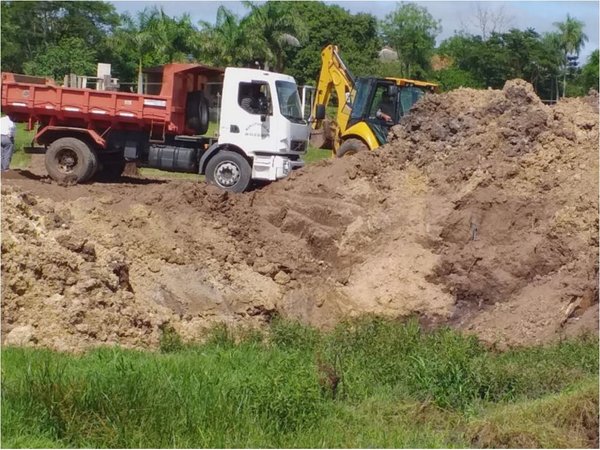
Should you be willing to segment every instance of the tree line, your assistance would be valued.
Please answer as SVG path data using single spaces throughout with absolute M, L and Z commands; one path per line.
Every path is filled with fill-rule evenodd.
M 320 68 L 320 51 L 328 43 L 338 44 L 343 57 L 355 75 L 397 76 L 437 81 L 445 91 L 461 86 L 501 88 L 507 79 L 522 78 L 532 83 L 541 98 L 550 100 L 565 96 L 585 95 L 591 87 L 598 89 L 598 49 L 586 61 L 578 61 L 580 51 L 587 39 L 582 22 L 569 15 L 549 33 L 539 33 L 533 28 L 497 30 L 492 25 L 500 23 L 501 16 L 490 16 L 478 9 L 481 32 L 477 34 L 459 32 L 435 46 L 442 25 L 424 7 L 411 3 L 400 3 L 382 21 L 367 13 L 352 14 L 340 6 L 309 1 L 256 3 L 243 1 L 247 13 L 239 17 L 225 6 L 219 6 L 215 23 L 193 22 L 189 13 L 171 17 L 158 7 L 148 7 L 135 14 L 118 14 L 113 4 L 100 1 L 28 1 L 3 1 L 1 5 L 2 70 L 37 75 L 50 76 L 60 81 L 68 73 L 94 75 L 97 62 L 111 63 L 114 77 L 118 77 L 122 85 L 140 84 L 141 71 L 145 68 L 172 62 L 197 62 L 224 67 L 229 66 L 257 67 L 292 74 L 300 83 L 313 84 Z

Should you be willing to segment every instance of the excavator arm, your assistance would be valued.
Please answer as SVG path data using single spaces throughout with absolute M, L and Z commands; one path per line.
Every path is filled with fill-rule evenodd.
M 331 95 L 334 89 L 339 100 L 338 101 L 336 120 L 339 129 L 345 129 L 349 118 L 349 113 L 348 109 L 344 110 L 355 82 L 354 78 L 339 55 L 337 46 L 333 45 L 329 45 L 321 51 L 321 68 L 317 84 L 315 100 L 313 104 L 312 117 L 317 117 L 317 108 L 323 109 L 327 106 Z M 323 119 L 318 119 L 313 122 L 313 129 L 320 129 L 323 125 Z

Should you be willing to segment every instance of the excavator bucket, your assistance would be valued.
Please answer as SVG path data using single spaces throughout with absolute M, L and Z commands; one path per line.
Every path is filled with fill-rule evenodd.
M 333 149 L 334 140 L 335 136 L 335 124 L 329 119 L 327 118 L 323 120 L 322 127 L 316 130 L 311 128 L 310 141 L 310 145 L 313 147 L 323 149 Z

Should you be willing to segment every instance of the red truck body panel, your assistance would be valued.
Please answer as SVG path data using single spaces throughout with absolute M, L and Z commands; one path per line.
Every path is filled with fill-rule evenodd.
M 42 125 L 36 139 L 45 133 L 44 127 L 56 131 L 61 129 L 74 128 L 86 130 L 99 146 L 104 147 L 103 135 L 109 130 L 131 130 L 147 132 L 151 138 L 167 134 L 194 134 L 186 126 L 186 101 L 188 92 L 204 89 L 206 83 L 222 81 L 224 70 L 197 64 L 167 64 L 154 72 L 162 75 L 162 83 L 159 95 L 144 95 L 111 91 L 69 88 L 59 86 L 49 79 L 2 72 L 2 93 L 1 102 L 2 112 L 8 114 L 14 122 L 28 122 L 31 129 L 36 121 Z

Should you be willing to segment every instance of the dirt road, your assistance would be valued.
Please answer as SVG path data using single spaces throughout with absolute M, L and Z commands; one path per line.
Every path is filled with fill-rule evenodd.
M 218 322 L 241 327 L 261 326 L 276 313 L 321 327 L 330 327 L 343 318 L 369 313 L 398 317 L 417 314 L 430 324 L 448 323 L 501 346 L 539 343 L 598 327 L 598 96 L 566 100 L 551 108 L 541 103 L 527 83 L 514 79 L 502 91 L 462 89 L 426 98 L 393 132 L 391 142 L 379 150 L 339 160 L 319 162 L 293 174 L 289 179 L 237 196 L 195 182 L 127 178 L 119 184 L 98 183 L 63 188 L 47 179 L 39 159 L 27 171 L 15 171 L 2 178 L 2 330 L 3 342 L 75 350 L 105 343 L 136 347 L 156 347 L 162 327 L 169 323 L 186 339 L 201 339 L 207 328 Z

